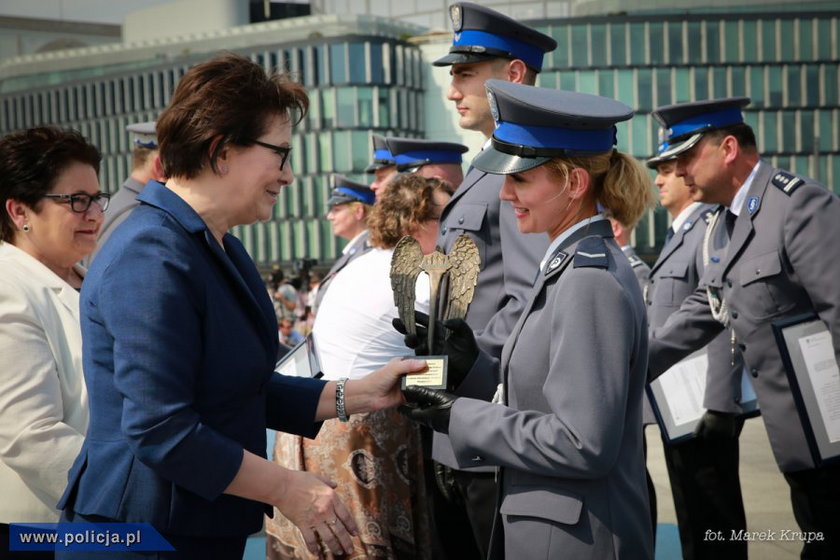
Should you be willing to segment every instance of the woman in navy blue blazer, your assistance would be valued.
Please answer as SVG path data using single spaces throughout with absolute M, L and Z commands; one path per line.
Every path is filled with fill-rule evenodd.
M 334 484 L 313 474 L 287 470 L 265 459 L 265 427 L 315 437 L 323 419 L 393 406 L 403 401 L 398 382 L 400 375 L 423 368 L 422 360 L 396 361 L 360 380 L 328 382 L 272 374 L 278 343 L 274 311 L 256 267 L 229 228 L 269 218 L 279 191 L 294 180 L 289 159 L 292 124 L 304 116 L 309 101 L 303 88 L 237 55 L 226 54 L 192 68 L 179 82 L 169 106 L 156 121 L 161 160 L 169 180 L 165 185 L 149 185 L 138 198 L 141 204 L 111 237 L 91 267 L 81 295 L 84 373 L 90 396 L 90 427 L 59 506 L 66 522 L 150 522 L 176 549 L 174 558 L 241 558 L 247 536 L 261 529 L 263 515 L 274 505 L 299 527 L 310 550 L 317 554 L 322 545 L 336 555 L 352 551 L 353 519 L 334 491 Z M 59 551 L 60 558 L 87 557 L 91 553 Z

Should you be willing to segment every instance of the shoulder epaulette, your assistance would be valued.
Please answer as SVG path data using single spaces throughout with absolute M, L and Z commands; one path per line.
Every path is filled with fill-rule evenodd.
M 703 211 L 700 216 L 704 221 L 708 225 L 711 221 L 715 213 L 718 209 L 718 206 L 714 206 Z
M 607 247 L 606 243 L 602 237 L 593 236 L 585 238 L 578 243 L 574 258 L 574 268 L 584 267 L 608 268 Z
M 798 177 L 784 171 L 778 171 L 771 180 L 771 183 L 789 196 L 800 186 L 806 181 L 800 177 Z
M 632 268 L 637 268 L 635 267 L 641 266 L 645 264 L 643 260 L 635 254 L 633 254 L 628 256 L 628 259 L 630 263 Z

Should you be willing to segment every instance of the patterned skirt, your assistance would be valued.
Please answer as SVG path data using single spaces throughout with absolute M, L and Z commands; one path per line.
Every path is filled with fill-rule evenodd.
M 274 461 L 287 468 L 318 473 L 338 483 L 337 492 L 354 517 L 360 533 L 354 539 L 355 552 L 346 559 L 381 558 L 414 560 L 430 558 L 430 533 L 427 496 L 424 481 L 419 429 L 393 409 L 353 415 L 347 424 L 334 419 L 325 421 L 316 439 L 311 440 L 278 432 L 274 449 Z M 299 530 L 275 508 L 273 519 L 266 519 L 267 559 L 307 559 L 316 557 L 309 553 Z M 327 550 L 322 548 L 324 557 L 332 558 Z

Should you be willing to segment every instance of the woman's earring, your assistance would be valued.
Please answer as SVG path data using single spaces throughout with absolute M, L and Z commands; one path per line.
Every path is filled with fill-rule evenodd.
M 22 226 L 22 230 L 25 232 L 29 232 L 31 229 L 30 225 L 27 223 Z

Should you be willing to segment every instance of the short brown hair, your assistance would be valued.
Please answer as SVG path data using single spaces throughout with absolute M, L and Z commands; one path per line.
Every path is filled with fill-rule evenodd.
M 368 218 L 367 225 L 370 232 L 370 241 L 373 246 L 384 248 L 394 248 L 400 239 L 427 221 L 439 219 L 441 210 L 435 203 L 433 196 L 437 190 L 452 195 L 452 187 L 447 183 L 437 178 L 426 178 L 412 174 L 396 175 L 381 192 Z
M 15 227 L 5 208 L 7 200 L 12 199 L 23 203 L 37 211 L 38 206 L 44 195 L 49 193 L 64 170 L 75 162 L 90 165 L 98 175 L 101 158 L 100 151 L 77 131 L 46 126 L 33 128 L 12 133 L 0 139 L 0 214 L 0 241 L 10 241 L 14 238 Z
M 161 163 L 167 176 L 194 178 L 208 165 L 217 174 L 217 158 L 226 145 L 248 146 L 265 132 L 265 128 L 271 116 L 286 113 L 296 124 L 305 116 L 310 101 L 303 86 L 290 80 L 287 74 L 267 74 L 261 66 L 242 56 L 232 53 L 226 53 L 191 68 L 178 83 L 169 105 L 156 121 L 156 133 L 159 143 Z

